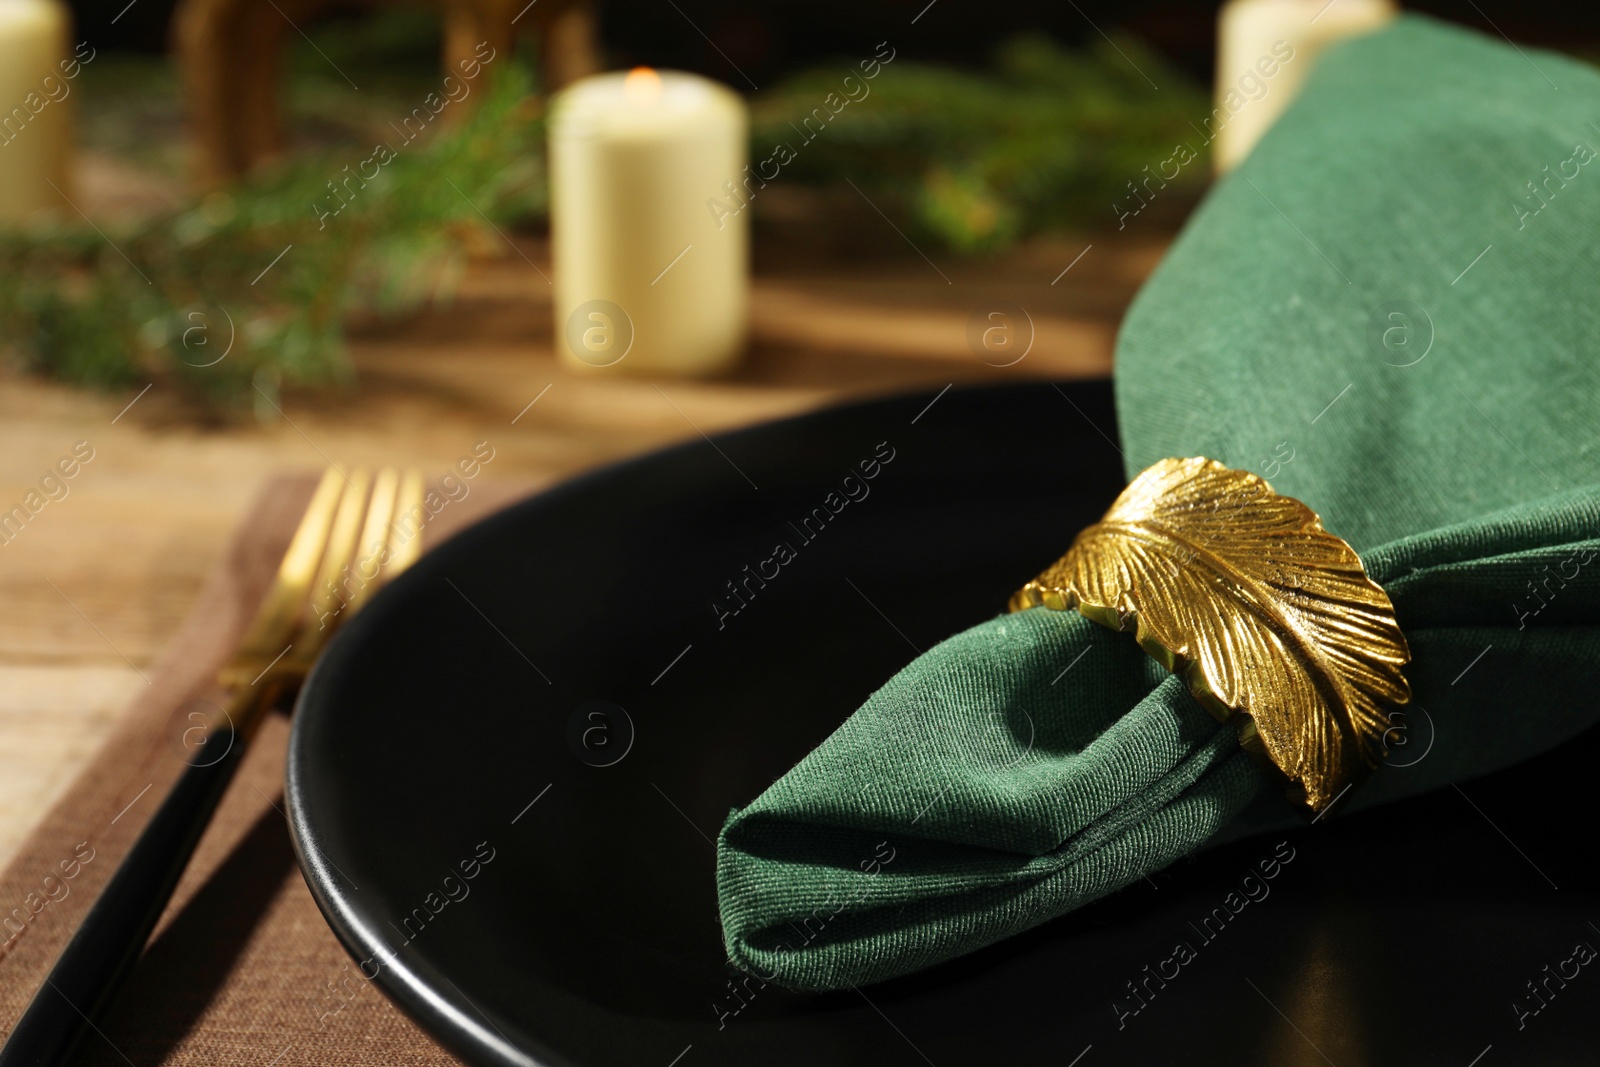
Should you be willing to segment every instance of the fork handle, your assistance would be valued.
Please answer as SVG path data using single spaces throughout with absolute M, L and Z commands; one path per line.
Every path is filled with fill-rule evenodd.
M 247 715 L 236 725 L 225 721 L 215 726 L 205 740 L 207 750 L 226 744 L 223 756 L 205 765 L 192 764 L 182 772 L 87 914 L 0 1051 L 0 1067 L 55 1067 L 64 1063 L 130 971 L 165 908 L 195 848 L 241 760 L 255 715 Z

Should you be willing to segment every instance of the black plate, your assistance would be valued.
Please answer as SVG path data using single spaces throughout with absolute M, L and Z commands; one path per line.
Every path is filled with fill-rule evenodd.
M 475 1064 L 698 1067 L 709 1064 L 813 1065 L 1098 1064 L 1467 1064 L 1491 1045 L 1484 1062 L 1590 1063 L 1600 963 L 1551 982 L 1542 967 L 1569 971 L 1577 942 L 1600 947 L 1594 880 L 1562 814 L 1587 800 L 1596 737 L 1476 784 L 1341 820 L 1211 850 L 1097 904 L 963 960 L 862 992 L 804 996 L 771 987 L 733 998 L 716 920 L 712 839 L 730 807 L 749 802 L 921 649 L 1000 610 L 1007 594 L 1061 552 L 1075 530 L 1098 517 L 1124 482 L 1107 383 L 963 390 L 850 406 L 686 445 L 592 474 L 498 514 L 440 547 L 384 592 L 336 639 L 299 700 L 286 790 L 301 867 L 325 916 L 370 977 L 444 1043 Z M 863 459 L 894 455 L 810 541 L 796 528 Z M 1225 927 L 1202 921 L 1273 854 L 1292 856 Z M 768 558 L 780 540 L 796 553 L 735 615 L 725 586 Z M 1182 967 L 1167 962 L 1180 940 L 1194 953 Z

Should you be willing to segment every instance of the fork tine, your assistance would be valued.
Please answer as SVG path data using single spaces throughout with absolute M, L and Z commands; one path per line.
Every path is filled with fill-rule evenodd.
M 399 575 L 419 558 L 422 550 L 422 519 L 418 520 L 412 533 L 404 539 L 399 536 L 405 517 L 414 510 L 421 510 L 424 497 L 424 482 L 421 472 L 415 469 L 407 469 L 401 481 L 396 504 L 395 519 L 390 528 L 388 561 L 385 570 L 385 580 L 391 580 Z
M 320 652 L 348 606 L 347 593 L 342 584 L 344 573 L 355 560 L 371 479 L 370 472 L 358 468 L 350 473 L 336 514 L 316 581 L 311 589 L 307 615 L 301 619 L 300 631 L 295 640 L 294 659 L 308 666 Z
M 323 474 L 281 563 L 273 583 L 228 668 L 249 671 L 247 678 L 280 653 L 289 638 L 324 550 L 340 497 L 343 478 L 337 469 L 330 466 Z
M 399 474 L 396 469 L 387 467 L 380 470 L 374 482 L 367 513 L 357 546 L 357 553 L 353 566 L 357 583 L 346 605 L 346 614 L 353 614 L 363 606 L 383 579 L 381 572 L 388 529 L 394 517 L 396 495 L 399 483 Z

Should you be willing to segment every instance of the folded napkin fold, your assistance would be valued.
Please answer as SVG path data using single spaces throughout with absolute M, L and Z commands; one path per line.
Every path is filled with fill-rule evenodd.
M 1333 816 L 1491 772 L 1553 747 L 1600 719 L 1589 688 L 1600 663 L 1600 498 L 1593 414 L 1600 387 L 1593 351 L 1600 311 L 1591 298 L 1600 255 L 1600 172 L 1587 173 L 1600 139 L 1600 74 L 1551 53 L 1527 52 L 1422 18 L 1408 17 L 1325 55 L 1303 95 L 1237 171 L 1212 192 L 1133 306 L 1118 345 L 1116 393 L 1129 477 L 1161 457 L 1204 455 L 1257 472 L 1319 512 L 1326 527 L 1349 542 L 1391 598 L 1412 652 L 1413 703 L 1395 729 L 1429 739 L 1335 804 Z M 843 988 L 903 975 L 1008 937 L 1122 887 L 1211 842 L 1303 821 L 1222 726 L 1131 640 L 1071 614 L 1037 608 L 987 621 L 936 646 L 894 677 L 815 751 L 725 824 L 718 843 L 718 887 L 726 947 L 734 964 L 795 988 Z

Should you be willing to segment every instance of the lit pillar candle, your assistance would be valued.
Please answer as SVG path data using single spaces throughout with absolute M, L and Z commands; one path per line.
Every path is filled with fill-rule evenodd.
M 72 87 L 63 65 L 69 62 L 69 20 L 65 7 L 56 0 L 0 0 L 0 224 L 22 222 L 41 210 L 58 211 L 66 205 L 51 183 L 66 191 L 70 145 L 70 127 L 66 99 Z
M 1220 175 L 1241 161 L 1297 94 L 1319 55 L 1329 46 L 1347 38 L 1375 30 L 1395 17 L 1398 11 L 1392 0 L 1230 0 L 1218 15 L 1214 165 Z
M 697 375 L 714 373 L 736 363 L 744 343 L 748 297 L 748 191 L 745 171 L 748 119 L 744 103 L 732 90 L 693 74 L 641 70 L 604 74 L 577 81 L 552 99 L 549 124 L 555 344 L 562 357 L 571 364 L 659 374 Z

